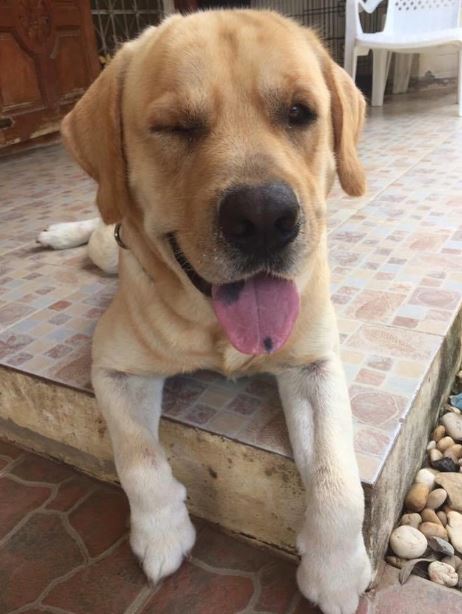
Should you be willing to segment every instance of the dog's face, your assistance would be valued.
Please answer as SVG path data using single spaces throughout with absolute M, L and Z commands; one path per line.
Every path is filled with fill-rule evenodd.
M 348 166 L 343 178 L 344 188 L 352 194 L 361 193 L 365 185 L 362 170 L 356 158 L 355 144 L 363 113 L 363 99 L 341 68 L 335 66 L 312 33 L 273 13 L 249 11 L 219 11 L 172 18 L 159 28 L 146 31 L 138 41 L 126 45 L 96 83 L 80 104 L 81 109 L 68 117 L 65 133 L 80 162 L 96 177 L 105 192 L 99 199 L 105 221 L 119 220 L 128 204 L 117 205 L 123 195 L 115 193 L 118 175 L 127 173 L 132 206 L 142 218 L 145 232 L 151 241 L 163 240 L 172 232 L 187 259 L 199 274 L 211 283 L 231 282 L 265 269 L 289 278 L 299 272 L 318 243 L 324 227 L 324 200 L 334 178 L 335 164 Z M 111 151 L 97 151 L 104 146 Z
M 361 195 L 365 186 L 364 174 L 356 153 L 356 143 L 364 113 L 364 100 L 348 76 L 331 59 L 313 33 L 274 13 L 251 11 L 214 11 L 170 18 L 158 28 L 151 28 L 135 41 L 125 45 L 64 122 L 63 135 L 79 162 L 99 183 L 98 203 L 104 220 L 111 223 L 127 216 L 137 220 L 148 241 L 169 246 L 171 258 L 176 250 L 201 279 L 215 285 L 229 284 L 265 274 L 292 280 L 304 272 L 325 231 L 325 199 L 337 170 L 342 186 L 350 195 Z
M 123 103 L 124 129 L 131 188 L 143 211 L 145 231 L 153 241 L 173 232 L 179 245 L 195 270 L 209 282 L 220 283 L 235 281 L 265 268 L 288 277 L 298 270 L 317 243 L 324 223 L 324 198 L 334 173 L 335 163 L 330 145 L 331 127 L 329 92 L 315 48 L 310 44 L 304 31 L 275 16 L 230 12 L 201 14 L 176 20 L 160 34 L 155 33 L 140 57 L 134 57 L 125 81 Z

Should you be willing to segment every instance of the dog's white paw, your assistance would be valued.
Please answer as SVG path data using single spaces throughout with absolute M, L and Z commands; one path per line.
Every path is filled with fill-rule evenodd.
M 102 221 L 98 218 L 77 222 L 60 223 L 51 225 L 37 236 L 37 242 L 46 247 L 50 247 L 57 250 L 71 248 L 86 244 L 89 240 L 93 232 Z
M 300 590 L 305 597 L 319 606 L 324 614 L 355 614 L 358 607 L 360 597 L 367 588 L 371 581 L 371 565 L 365 549 L 363 540 L 361 535 L 346 550 L 347 544 L 332 547 L 331 551 L 320 550 L 315 546 L 306 543 L 306 548 L 297 571 L 297 581 Z
M 181 502 L 174 508 L 164 509 L 160 515 L 155 515 L 143 513 L 132 516 L 130 541 L 132 549 L 142 564 L 145 573 L 149 580 L 155 584 L 162 578 L 175 572 L 180 566 L 184 558 L 191 550 L 195 541 L 195 530 L 190 520 L 185 504 Z

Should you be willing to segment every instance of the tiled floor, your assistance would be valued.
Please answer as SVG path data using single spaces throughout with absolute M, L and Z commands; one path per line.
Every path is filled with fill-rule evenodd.
M 88 478 L 66 466 L 43 459 L 0 441 L 0 613 L 8 614 L 18 611 L 31 614 L 39 611 L 80 614 L 227 614 L 259 612 L 270 614 L 318 614 L 317 610 L 301 599 L 296 587 L 294 564 L 271 554 L 266 550 L 251 547 L 219 532 L 207 524 L 197 521 L 198 539 L 190 560 L 184 563 L 180 571 L 157 587 L 149 587 L 140 568 L 130 551 L 127 534 L 128 507 L 125 495 L 118 489 Z
M 368 194 L 360 199 L 347 198 L 337 186 L 329 201 L 329 239 L 332 268 L 332 292 L 339 318 L 343 358 L 349 381 L 355 421 L 356 448 L 363 482 L 374 482 L 431 363 L 460 307 L 462 292 L 462 173 L 462 119 L 457 117 L 454 93 L 435 91 L 417 95 L 399 96 L 387 102 L 383 109 L 371 109 L 361 146 L 369 180 Z M 83 248 L 60 252 L 45 251 L 34 244 L 35 235 L 50 222 L 93 217 L 94 185 L 68 158 L 59 145 L 0 161 L 0 363 L 81 389 L 89 389 L 90 336 L 96 321 L 114 291 L 116 280 L 104 276 L 90 265 Z M 209 373 L 178 377 L 168 383 L 164 404 L 167 417 L 286 455 L 291 454 L 274 383 L 265 377 L 231 383 Z
M 126 499 L 122 491 L 82 475 L 67 466 L 48 461 L 0 440 L 0 614 L 185 614 L 321 614 L 298 593 L 295 583 L 295 565 L 260 548 L 252 547 L 221 533 L 202 521 L 196 521 L 198 538 L 190 559 L 173 575 L 156 587 L 149 586 L 129 547 L 127 533 L 128 511 Z M 397 570 L 386 568 L 375 590 L 361 602 L 358 614 L 432 614 L 439 612 L 450 614 L 462 611 L 462 594 L 413 576 L 403 588 L 397 583 Z

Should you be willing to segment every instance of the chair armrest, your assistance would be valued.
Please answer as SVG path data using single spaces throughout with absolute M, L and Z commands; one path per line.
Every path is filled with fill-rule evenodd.
M 378 6 L 384 0 L 354 0 L 360 10 L 364 10 L 366 12 L 370 14 L 374 12 Z
M 370 14 L 374 12 L 378 6 L 384 0 L 347 0 L 346 3 L 346 39 L 353 39 L 358 35 L 363 33 L 363 31 L 359 15 L 362 10 Z

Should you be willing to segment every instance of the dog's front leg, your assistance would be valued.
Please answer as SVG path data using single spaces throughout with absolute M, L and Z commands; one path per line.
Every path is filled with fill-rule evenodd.
M 154 582 L 175 571 L 194 544 L 195 530 L 189 518 L 185 503 L 186 489 L 173 476 L 164 452 L 158 440 L 158 432 L 163 384 L 163 378 L 138 376 L 102 369 L 94 368 L 92 380 L 98 402 L 103 412 L 110 432 L 117 471 L 122 485 L 129 499 L 131 515 L 131 545 L 134 552 L 138 556 L 149 579 Z
M 364 513 L 364 499 L 353 444 L 352 418 L 347 388 L 340 359 L 334 354 L 324 359 L 301 368 L 289 369 L 277 378 L 295 459 L 306 489 L 306 508 L 304 524 L 296 542 L 302 559 L 296 575 L 300 589 L 307 598 L 319 605 L 325 614 L 354 614 L 361 594 L 367 587 L 371 578 L 371 567 L 365 548 L 362 533 L 362 525 Z

